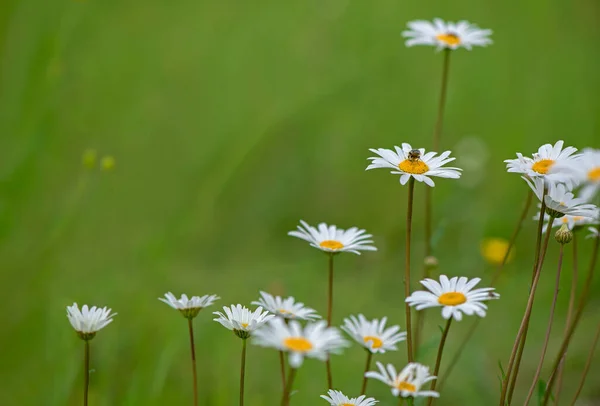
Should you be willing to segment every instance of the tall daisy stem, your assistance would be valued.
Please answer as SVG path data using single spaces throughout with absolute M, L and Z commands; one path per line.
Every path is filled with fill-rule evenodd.
M 554 295 L 550 310 L 550 314 L 545 337 L 539 362 L 531 385 L 526 399 L 524 405 L 527 406 L 531 400 L 535 390 L 538 385 L 538 380 L 540 376 L 544 361 L 551 333 L 555 309 L 560 288 L 560 279 L 563 259 L 564 251 L 564 244 L 560 243 L 560 248 L 558 262 L 558 268 L 556 277 Z M 549 223 L 548 227 L 550 227 Z
M 527 216 L 532 202 L 533 192 L 529 189 L 524 206 L 516 226 L 511 237 L 505 254 L 501 262 L 498 266 L 492 278 L 491 287 L 494 287 L 500 275 L 503 268 L 506 263 L 515 244 L 517 238 L 522 228 L 523 223 Z M 471 325 L 471 326 L 453 357 L 441 379 L 439 379 L 439 387 L 441 391 L 446 380 L 450 375 L 454 367 L 458 362 L 467 345 L 482 319 L 478 317 Z M 418 315 L 424 312 L 418 312 L 417 315 Z
M 600 337 L 600 324 L 599 322 L 589 353 L 581 378 L 579 385 L 571 402 L 569 406 L 574 406 L 584 386 L 586 378 L 592 363 L 594 353 L 598 342 Z
M 450 317 L 447 322 L 441 338 L 439 346 L 435 365 L 433 375 L 437 377 L 439 372 L 442 359 L 442 356 L 445 344 L 451 324 L 453 317 Z M 431 391 L 435 390 L 436 386 L 436 381 L 438 380 L 433 380 L 431 384 Z M 434 397 L 429 397 L 427 404 L 429 406 L 433 405 Z
M 363 376 L 362 388 L 361 389 L 360 395 L 364 395 L 366 391 L 367 385 L 367 380 L 366 373 L 369 371 L 372 358 L 372 352 L 368 350 L 367 351 L 367 356 L 365 370 Z
M 240 375 L 240 400 L 239 402 L 240 406 L 244 406 L 244 395 L 245 375 L 246 353 L 247 339 L 243 337 L 242 342 L 241 364 Z
M 329 252 L 328 271 L 328 285 L 327 324 L 330 328 L 332 321 L 333 294 L 333 285 L 334 263 L 334 254 Z M 332 379 L 332 375 L 330 359 L 329 356 L 326 361 L 327 381 L 328 389 L 331 389 L 333 386 Z
M 399 401 L 398 406 L 403 406 L 404 404 L 404 398 L 401 396 L 399 396 Z
M 568 348 L 569 344 L 577 325 L 579 322 L 589 298 L 589 296 L 592 284 L 594 271 L 598 255 L 598 251 L 600 243 L 600 238 L 595 238 L 595 242 L 589 269 L 584 284 L 575 314 L 571 323 L 568 327 L 555 360 L 551 372 L 551 376 L 547 384 L 542 402 L 542 406 L 546 406 L 549 400 L 556 377 L 556 371 L 562 359 Z
M 284 393 L 285 391 L 286 382 L 285 371 L 285 362 L 284 353 L 283 351 L 279 351 L 280 369 L 281 376 L 282 380 L 282 386 Z
M 406 300 L 410 295 L 410 263 L 411 243 L 412 221 L 414 186 L 414 177 L 411 176 L 408 183 L 408 203 L 407 207 L 406 230 L 405 266 L 404 285 L 404 294 Z M 407 358 L 409 363 L 413 361 L 414 357 L 412 341 L 411 310 L 409 303 L 405 302 L 405 308 L 407 331 Z
M 296 369 L 290 367 L 288 374 L 288 380 L 286 384 L 286 389 L 285 389 L 283 397 L 282 396 L 281 406 L 289 406 L 289 399 L 296 373 Z
M 90 346 L 89 341 L 87 338 L 84 342 L 84 382 L 83 405 L 86 406 L 88 405 L 89 379 L 90 361 Z
M 521 341 L 526 334 L 530 319 L 536 292 L 550 236 L 552 229 L 551 227 L 547 227 L 543 244 L 540 251 L 539 260 L 534 276 L 525 312 L 516 338 L 513 347 L 507 367 L 506 375 L 502 382 L 502 390 L 500 398 L 500 406 L 505 406 L 508 392 L 509 379 L 513 378 L 512 382 L 516 382 L 516 378 L 520 361 L 520 357 L 518 357 L 518 350 L 521 346 Z M 549 223 L 550 225 L 554 220 L 554 216 L 550 216 Z M 542 222 L 544 216 L 540 216 Z M 514 378 L 513 375 L 513 367 L 514 369 Z M 520 354 L 522 357 L 522 352 Z
M 568 330 L 568 327 L 571 323 L 575 306 L 575 300 L 577 292 L 578 276 L 577 240 L 577 233 L 573 233 L 573 237 L 572 244 L 573 248 L 572 267 L 572 276 L 570 294 L 566 320 L 564 333 L 563 334 L 563 340 Z M 556 392 L 554 396 L 554 403 L 558 405 L 559 403 L 562 386 L 564 367 L 565 360 L 567 355 L 565 351 L 559 366 L 557 373 L 556 388 Z
M 188 317 L 188 327 L 190 340 L 191 358 L 192 363 L 193 381 L 193 387 L 194 401 L 193 405 L 196 406 L 198 405 L 198 401 L 197 378 L 197 372 L 196 359 L 194 339 L 193 324 L 192 319 Z

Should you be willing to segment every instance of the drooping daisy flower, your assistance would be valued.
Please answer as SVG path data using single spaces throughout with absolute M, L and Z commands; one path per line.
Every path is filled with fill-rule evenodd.
M 437 157 L 435 152 L 431 152 L 425 153 L 425 149 L 413 149 L 410 144 L 403 143 L 401 148 L 395 145 L 395 151 L 387 149 L 370 149 L 370 151 L 379 155 L 381 157 L 370 157 L 371 163 L 365 170 L 380 168 L 389 168 L 394 169 L 391 173 L 400 175 L 400 184 L 405 185 L 411 177 L 420 182 L 423 182 L 432 187 L 436 185 L 430 177 L 435 176 L 445 178 L 451 178 L 456 179 L 461 176 L 461 169 L 453 167 L 442 167 L 447 163 L 456 159 L 449 156 L 451 152 L 447 150 Z
M 321 395 L 321 398 L 329 402 L 331 406 L 374 406 L 378 401 L 373 398 L 368 398 L 364 395 L 362 395 L 357 398 L 350 398 L 346 396 L 340 391 L 333 390 L 329 390 L 327 395 Z
M 262 291 L 260 293 L 261 297 L 259 301 L 252 302 L 251 304 L 261 306 L 275 315 L 286 319 L 309 320 L 313 320 L 321 318 L 314 309 L 304 306 L 304 304 L 300 302 L 295 302 L 294 296 L 283 299 L 279 296 L 274 296 Z
M 298 321 L 293 320 L 286 324 L 282 318 L 275 318 L 264 327 L 254 333 L 254 343 L 260 346 L 274 348 L 280 351 L 289 352 L 289 363 L 292 368 L 297 368 L 302 365 L 304 357 L 316 358 L 322 361 L 327 361 L 329 353 L 339 353 L 341 349 L 350 345 L 341 335 L 338 329 L 332 327 L 328 327 L 325 321 L 310 322 L 303 328 Z
M 80 310 L 76 302 L 71 306 L 67 306 L 67 316 L 69 321 L 78 334 L 80 338 L 87 341 L 93 338 L 97 332 L 112 322 L 112 317 L 116 316 L 116 312 L 111 314 L 111 309 L 106 307 L 100 308 L 94 306 L 89 309 L 88 305 L 83 305 L 82 309 Z
M 212 312 L 219 317 L 214 319 L 212 319 L 232 331 L 240 338 L 245 339 L 251 336 L 259 327 L 263 326 L 266 322 L 275 317 L 267 311 L 263 312 L 263 308 L 259 306 L 254 312 L 239 304 L 238 305 L 224 306 L 223 309 L 225 313 L 219 312 Z
M 412 21 L 408 23 L 409 30 L 403 32 L 402 36 L 408 38 L 405 44 L 409 47 L 416 45 L 426 45 L 435 46 L 437 50 L 446 49 L 454 50 L 460 47 L 471 50 L 473 46 L 485 46 L 492 43 L 492 40 L 488 37 L 492 34 L 492 30 L 486 29 L 480 29 L 478 26 L 467 21 L 460 21 L 457 23 L 449 22 L 445 22 L 441 19 L 437 18 L 431 22 L 423 20 Z
M 592 225 L 600 223 L 600 210 L 596 210 L 596 214 L 592 217 L 585 217 L 579 216 L 565 215 L 560 218 L 555 218 L 552 224 L 552 227 L 561 227 L 562 225 L 566 225 L 570 231 L 578 227 L 582 227 L 586 225 Z M 548 225 L 549 217 L 546 213 L 544 219 L 545 223 L 543 229 L 545 231 Z M 539 211 L 533 219 L 537 222 L 539 219 Z
M 411 306 L 415 306 L 417 310 L 433 307 L 443 307 L 442 312 L 442 316 L 446 319 L 452 317 L 459 322 L 462 318 L 462 313 L 469 315 L 476 314 L 481 317 L 485 317 L 487 307 L 482 301 L 499 298 L 498 294 L 493 292 L 495 288 L 484 288 L 472 289 L 480 282 L 481 278 L 475 278 L 471 280 L 465 277 L 454 277 L 450 279 L 445 275 L 440 275 L 440 282 L 427 278 L 420 283 L 430 291 L 415 291 L 405 300 Z
M 487 238 L 482 241 L 480 246 L 481 254 L 486 261 L 492 265 L 501 265 L 503 262 L 507 252 L 509 248 L 509 241 L 502 238 Z M 514 254 L 514 247 L 512 247 L 510 252 L 506 261 L 508 263 L 513 260 Z
M 555 165 L 550 172 L 553 178 L 558 182 L 567 182 L 572 181 L 574 183 L 582 186 L 579 192 L 579 197 L 587 201 L 591 201 L 600 189 L 600 149 L 585 148 L 576 158 L 560 164 Z
M 347 230 L 339 229 L 334 225 L 328 225 L 325 223 L 320 223 L 317 228 L 311 226 L 302 220 L 300 220 L 301 226 L 297 227 L 298 231 L 294 231 L 288 232 L 288 235 L 302 239 L 310 243 L 310 245 L 323 251 L 328 253 L 351 252 L 360 255 L 360 251 L 376 251 L 377 248 L 367 244 L 372 244 L 371 235 L 364 230 L 353 227 Z
M 600 230 L 599 232 L 598 228 L 592 227 L 588 227 L 588 231 L 591 233 L 587 235 L 586 238 L 594 239 L 595 238 L 600 238 Z
M 386 351 L 397 350 L 396 343 L 406 339 L 406 332 L 399 333 L 401 327 L 397 326 L 392 326 L 386 329 L 387 318 L 383 316 L 382 320 L 374 319 L 371 321 L 367 320 L 364 315 L 359 314 L 357 319 L 354 315 L 344 319 L 344 325 L 340 327 L 362 346 L 372 353 L 385 353 Z
M 507 171 L 511 172 L 524 174 L 531 178 L 542 177 L 550 177 L 550 171 L 555 165 L 560 166 L 567 164 L 578 156 L 573 154 L 578 150 L 572 147 L 563 148 L 564 141 L 560 140 L 553 146 L 550 144 L 544 144 L 539 148 L 537 153 L 534 153 L 532 158 L 526 157 L 517 152 L 517 159 L 508 159 L 504 161 L 507 165 Z M 564 179 L 567 183 L 570 180 Z M 570 187 L 574 186 L 570 183 Z
M 587 203 L 582 199 L 575 197 L 566 184 L 559 183 L 547 182 L 540 178 L 535 178 L 529 179 L 523 176 L 523 178 L 534 192 L 540 201 L 543 199 L 546 206 L 546 213 L 550 214 L 557 218 L 559 218 L 565 215 L 586 217 L 587 218 L 595 218 L 598 209 L 595 205 Z M 544 193 L 545 187 L 547 191 L 545 196 Z
M 390 387 L 393 395 L 397 397 L 439 397 L 439 393 L 434 391 L 421 391 L 421 387 L 426 383 L 436 379 L 436 376 L 431 376 L 429 372 L 429 368 L 418 363 L 410 363 L 398 374 L 395 368 L 392 364 L 388 364 L 386 369 L 382 363 L 376 362 L 379 372 L 370 371 L 365 374 L 366 377 L 376 379 L 384 383 Z
M 177 299 L 171 292 L 165 293 L 165 298 L 159 298 L 159 300 L 167 304 L 174 309 L 179 310 L 182 315 L 186 318 L 191 319 L 195 318 L 202 309 L 211 305 L 217 300 L 221 298 L 216 295 L 205 295 L 201 297 L 195 296 L 188 298 L 187 294 L 182 294 L 181 298 Z

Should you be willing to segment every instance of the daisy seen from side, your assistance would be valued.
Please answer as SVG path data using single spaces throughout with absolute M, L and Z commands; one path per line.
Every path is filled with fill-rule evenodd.
M 268 293 L 261 291 L 260 293 L 261 297 L 258 301 L 254 301 L 250 304 L 261 306 L 276 316 L 281 317 L 284 319 L 311 320 L 315 320 L 321 318 L 314 309 L 306 306 L 301 302 L 295 302 L 295 298 L 290 296 L 284 299 L 279 296 L 274 296 Z
M 537 152 L 533 154 L 531 158 L 518 153 L 516 159 L 509 159 L 505 160 L 508 172 L 519 173 L 523 174 L 530 178 L 543 177 L 550 177 L 552 168 L 556 165 L 558 167 L 568 164 L 577 157 L 576 153 L 577 149 L 570 146 L 563 149 L 564 141 L 560 140 L 553 144 L 545 144 L 540 147 Z M 563 179 L 568 183 L 570 179 Z
M 111 313 L 112 309 L 105 307 L 101 308 L 94 306 L 83 305 L 80 311 L 77 303 L 73 303 L 73 305 L 67 307 L 67 317 L 70 323 L 77 333 L 80 338 L 87 341 L 93 338 L 97 332 L 105 327 L 113 321 L 113 317 L 118 313 Z
M 338 228 L 334 225 L 328 225 L 325 223 L 320 223 L 316 228 L 309 225 L 304 221 L 300 220 L 301 225 L 297 226 L 297 230 L 288 232 L 288 235 L 302 239 L 310 243 L 311 246 L 327 253 L 334 254 L 342 252 L 349 252 L 360 255 L 360 251 L 376 251 L 377 247 L 369 245 L 373 243 L 371 234 L 367 234 L 365 230 L 355 227 L 345 230 Z
M 372 353 L 384 353 L 387 351 L 394 351 L 398 349 L 396 343 L 406 340 L 406 332 L 400 332 L 400 327 L 396 325 L 392 326 L 386 328 L 387 317 L 383 317 L 380 321 L 379 319 L 367 320 L 364 315 L 360 314 L 357 317 L 353 315 L 343 320 L 344 324 L 341 328 L 355 340 L 359 344 Z
M 483 288 L 473 289 L 480 282 L 481 278 L 474 278 L 470 280 L 466 277 L 453 277 L 449 279 L 446 275 L 440 275 L 439 282 L 435 280 L 427 278 L 419 282 L 429 291 L 414 291 L 405 301 L 415 307 L 418 311 L 426 308 L 435 307 L 442 307 L 442 314 L 443 318 L 448 319 L 452 317 L 458 321 L 462 320 L 462 314 L 471 315 L 475 314 L 485 318 L 487 307 L 483 302 L 492 299 L 500 298 L 498 294 L 494 292 L 494 288 Z
M 170 292 L 166 293 L 164 298 L 159 298 L 159 300 L 165 303 L 174 309 L 178 310 L 185 318 L 194 319 L 203 308 L 213 305 L 215 301 L 221 299 L 216 295 L 205 295 L 201 297 L 197 296 L 192 296 L 190 299 L 186 294 L 182 294 L 179 299 Z
M 220 312 L 212 312 L 219 317 L 212 319 L 226 328 L 233 331 L 240 338 L 245 339 L 249 337 L 267 322 L 275 316 L 266 311 L 263 312 L 263 308 L 259 306 L 254 312 L 238 303 L 237 305 L 225 306 L 223 308 L 224 313 Z
M 453 167 L 444 167 L 443 165 L 456 159 L 450 156 L 451 152 L 447 150 L 437 157 L 437 152 L 431 152 L 425 153 L 425 148 L 413 149 L 410 144 L 403 143 L 402 148 L 395 146 L 395 150 L 385 149 L 381 148 L 377 149 L 369 149 L 379 157 L 370 157 L 371 163 L 365 170 L 381 168 L 389 168 L 394 170 L 390 173 L 400 175 L 399 181 L 404 186 L 412 176 L 416 181 L 423 182 L 432 187 L 436 185 L 431 178 L 435 176 L 445 178 L 459 179 L 461 175 L 461 169 Z
M 366 377 L 378 380 L 389 386 L 394 396 L 399 397 L 439 397 L 439 393 L 434 391 L 427 390 L 421 391 L 423 385 L 438 378 L 430 374 L 428 367 L 418 363 L 410 363 L 398 373 L 393 364 L 389 364 L 385 366 L 380 362 L 376 362 L 379 372 L 370 371 L 365 374 Z
M 534 192 L 539 201 L 543 199 L 546 206 L 546 213 L 557 218 L 563 217 L 564 215 L 577 216 L 588 218 L 594 218 L 597 214 L 598 208 L 594 205 L 586 202 L 580 198 L 576 198 L 570 189 L 566 184 L 560 183 L 548 182 L 541 178 L 530 178 L 522 177 Z
M 350 398 L 345 395 L 340 391 L 333 390 L 329 390 L 327 395 L 320 395 L 324 400 L 328 401 L 331 406 L 374 406 L 378 401 L 371 397 L 367 398 L 364 394 L 356 398 Z
M 455 50 L 462 47 L 470 51 L 473 46 L 480 46 L 485 47 L 493 42 L 489 37 L 493 31 L 489 29 L 481 29 L 475 24 L 463 20 L 456 23 L 452 22 L 446 22 L 439 18 L 435 18 L 432 22 L 424 20 L 416 20 L 407 23 L 409 29 L 401 33 L 404 38 L 408 38 L 404 44 L 408 47 L 419 45 L 435 46 L 437 50 L 446 49 L 451 50 Z

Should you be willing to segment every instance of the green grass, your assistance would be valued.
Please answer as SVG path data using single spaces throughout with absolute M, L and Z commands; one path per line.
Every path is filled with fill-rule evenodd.
M 0 344 L 1 405 L 80 405 L 82 347 L 67 322 L 64 307 L 74 301 L 110 306 L 120 315 L 92 343 L 91 406 L 191 403 L 186 321 L 155 299 L 169 290 L 191 294 L 218 293 L 221 305 L 256 300 L 259 289 L 293 295 L 324 313 L 326 259 L 299 241 L 285 235 L 301 219 L 364 227 L 374 234 L 379 253 L 340 257 L 336 277 L 334 317 L 337 323 L 348 314 L 362 312 L 371 317 L 387 316 L 404 327 L 401 276 L 406 190 L 385 171 L 365 173 L 369 147 L 390 147 L 401 142 L 430 146 L 442 56 L 429 48 L 405 49 L 400 34 L 408 20 L 419 18 L 467 19 L 494 30 L 494 46 L 452 54 L 448 105 L 442 144 L 458 156 L 456 164 L 467 169 L 461 181 L 439 180 L 434 192 L 439 239 L 436 249 L 443 273 L 489 277 L 478 253 L 483 236 L 509 236 L 527 190 L 517 175 L 506 174 L 502 160 L 561 138 L 578 147 L 598 146 L 599 33 L 596 2 L 438 2 L 431 4 L 390 1 L 364 2 L 343 0 L 319 1 L 83 1 L 5 0 L 0 7 L 0 258 L 3 292 Z M 497 361 L 506 362 L 526 301 L 535 231 L 533 221 L 523 229 L 515 258 L 498 288 L 504 298 L 494 304 L 438 404 L 492 404 L 498 398 Z M 208 310 L 196 319 L 202 405 L 231 405 L 236 403 L 240 341 L 215 323 Z M 550 303 L 558 246 L 552 244 L 545 268 L 516 399 L 522 399 L 536 366 Z M 277 405 L 280 390 L 275 352 L 251 346 L 248 355 L 247 405 Z M 365 354 L 355 346 L 333 360 L 336 386 L 350 394 L 358 392 Z M 591 314 L 586 316 L 568 355 L 565 400 L 578 380 L 597 319 Z M 324 365 L 309 360 L 299 373 L 295 404 L 317 404 L 325 386 Z M 80 156 L 88 147 L 118 160 L 114 172 L 84 171 Z M 554 354 L 562 331 L 571 274 L 568 254 L 556 325 L 549 354 Z M 422 185 L 416 185 L 415 270 L 422 254 Z M 441 317 L 430 310 L 426 334 L 436 338 Z M 372 381 L 369 391 L 386 405 L 390 398 L 384 386 Z M 454 326 L 448 341 L 449 355 L 469 321 Z M 581 243 L 581 265 L 588 266 L 590 241 Z M 402 351 L 378 358 L 401 364 L 406 360 Z M 583 396 L 598 400 L 598 389 L 589 384 Z M 422 361 L 433 364 L 433 350 Z M 600 374 L 596 361 L 589 376 Z

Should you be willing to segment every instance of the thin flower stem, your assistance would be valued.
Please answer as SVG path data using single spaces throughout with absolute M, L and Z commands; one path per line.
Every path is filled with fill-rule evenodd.
M 401 396 L 399 396 L 399 401 L 398 406 L 403 406 L 404 404 L 404 398 Z
M 590 265 L 576 311 L 572 321 L 568 328 L 559 350 L 551 371 L 551 376 L 548 381 L 542 402 L 542 406 L 546 406 L 549 400 L 556 377 L 556 373 L 558 366 L 567 350 L 571 339 L 588 301 L 593 279 L 594 269 L 596 264 L 600 242 L 600 238 L 596 238 L 592 254 Z
M 442 72 L 441 88 L 436 121 L 433 138 L 433 150 L 438 151 L 439 147 L 443 124 L 444 112 L 446 101 L 448 79 L 450 60 L 451 49 L 444 49 L 444 56 Z
M 289 399 L 296 373 L 296 369 L 290 367 L 288 374 L 288 380 L 286 384 L 286 388 L 283 395 L 281 403 L 281 406 L 288 406 L 289 404 Z
M 600 324 L 599 322 L 589 353 L 582 375 L 579 385 L 573 398 L 569 406 L 574 406 L 584 386 L 586 378 L 592 363 L 594 353 L 598 342 L 600 337 Z
M 246 349 L 247 339 L 243 338 L 242 341 L 241 366 L 240 373 L 240 403 L 239 401 L 240 406 L 244 406 L 244 395 L 245 375 L 246 353 Z
M 503 268 L 507 261 L 514 246 L 520 231 L 529 211 L 532 202 L 533 192 L 529 190 L 524 206 L 516 226 L 511 237 L 505 254 L 502 261 L 498 266 L 492 278 L 491 287 L 494 287 L 500 275 Z M 439 390 L 441 391 L 446 380 L 450 375 L 454 367 L 458 362 L 474 333 L 482 319 L 483 318 L 476 318 L 464 338 L 458 349 L 455 353 L 446 370 L 439 382 Z M 418 315 L 424 312 L 418 312 L 417 315 Z
M 284 353 L 283 351 L 279 351 L 280 369 L 281 376 L 282 380 L 282 386 L 284 393 L 285 391 L 286 382 L 285 371 L 285 362 Z
M 568 327 L 571 323 L 575 306 L 575 300 L 577 292 L 578 272 L 577 243 L 577 233 L 573 233 L 573 238 L 572 242 L 573 250 L 573 256 L 572 277 L 570 295 L 568 308 L 563 339 L 568 331 Z M 559 403 L 562 386 L 564 366 L 567 353 L 565 352 L 559 365 L 557 373 L 556 388 L 556 392 L 554 396 L 554 403 L 558 405 Z
M 329 257 L 328 266 L 328 300 L 327 319 L 327 323 L 328 327 L 331 326 L 332 318 L 333 294 L 333 284 L 334 262 L 334 255 L 335 254 L 331 253 L 327 256 Z M 332 379 L 332 375 L 330 359 L 329 356 L 326 361 L 327 383 L 329 389 L 333 387 Z
M 439 372 L 441 364 L 442 356 L 445 344 L 451 324 L 453 317 L 451 316 L 447 321 L 444 331 L 443 331 L 438 350 L 435 367 L 434 368 L 433 376 L 437 376 Z M 434 401 L 434 397 L 429 397 L 427 404 L 427 406 L 431 406 Z M 436 383 L 437 379 L 432 381 L 431 386 L 431 390 L 434 391 L 436 387 Z
M 90 361 L 90 347 L 89 340 L 85 339 L 84 342 L 84 394 L 83 405 L 86 406 L 88 405 L 89 379 Z
M 516 382 L 516 378 L 518 371 L 518 366 L 520 362 L 520 358 L 517 358 L 518 349 L 521 345 L 521 341 L 526 334 L 530 319 L 536 291 L 540 276 L 543 263 L 552 229 L 548 226 L 539 257 L 539 262 L 533 280 L 525 312 L 514 344 L 506 371 L 506 375 L 502 382 L 502 390 L 500 398 L 500 406 L 505 406 L 507 397 L 509 380 L 511 378 L 514 368 L 514 380 L 511 382 Z M 549 223 L 550 225 L 554 219 L 554 216 L 550 216 Z M 544 217 L 540 217 L 542 222 Z
M 560 244 L 558 263 L 558 268 L 556 277 L 554 295 L 550 310 L 550 314 L 545 337 L 539 362 L 531 385 L 527 397 L 525 401 L 524 406 L 528 405 L 538 385 L 538 380 L 540 376 L 544 361 L 550 337 L 557 300 L 560 288 L 560 280 L 564 251 L 564 244 Z
M 410 260 L 411 242 L 412 220 L 413 205 L 414 185 L 414 177 L 411 176 L 408 183 L 408 202 L 407 209 L 406 232 L 405 266 L 404 285 L 404 296 L 406 300 L 410 295 Z M 413 362 L 414 356 L 412 342 L 411 311 L 410 305 L 405 300 L 405 308 L 407 331 L 407 358 L 409 363 Z
M 196 406 L 198 405 L 198 401 L 197 378 L 197 369 L 196 362 L 195 347 L 194 340 L 193 323 L 191 317 L 188 320 L 188 327 L 190 340 L 191 358 L 192 363 L 193 381 L 193 387 L 194 401 L 193 405 Z
M 516 355 L 514 367 L 512 366 L 507 370 L 506 379 L 510 379 L 508 386 L 508 404 L 511 403 L 517 379 L 521 361 L 527 337 L 529 324 L 529 320 L 527 320 L 524 331 L 521 336 Z M 530 291 L 530 295 L 533 288 L 533 284 L 540 260 L 540 253 L 543 230 L 543 224 L 546 206 L 545 203 L 545 197 L 547 192 L 547 188 L 544 188 L 543 194 L 541 200 L 540 214 L 539 214 L 537 234 L 533 268 L 532 275 L 532 281 Z
M 367 351 L 367 356 L 365 370 L 363 375 L 363 379 L 361 391 L 360 395 L 364 395 L 366 391 L 367 384 L 367 380 L 366 373 L 369 372 L 371 362 L 372 358 L 372 352 L 368 350 Z

